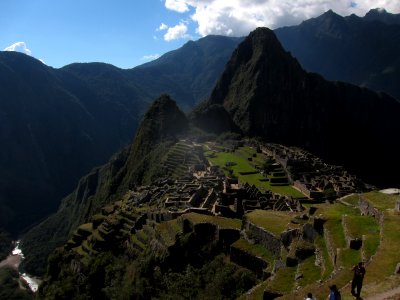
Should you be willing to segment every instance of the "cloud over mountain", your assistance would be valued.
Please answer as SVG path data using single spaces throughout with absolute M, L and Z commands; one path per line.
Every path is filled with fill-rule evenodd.
M 319 15 L 330 9 L 341 15 L 349 15 L 353 13 L 359 15 L 363 15 L 372 8 L 381 7 L 393 13 L 400 13 L 400 6 L 398 0 L 317 0 L 313 1 L 307 0 L 232 0 L 228 1 L 222 0 L 165 0 L 165 8 L 181 13 L 189 13 L 193 22 L 197 23 L 197 32 L 203 36 L 211 34 L 217 34 L 235 36 L 241 36 L 247 34 L 256 27 L 265 26 L 271 28 L 276 28 L 281 26 L 298 24 L 302 21 Z
M 17 42 L 5 48 L 4 51 L 14 51 L 23 53 L 28 55 L 31 56 L 31 50 L 27 48 L 27 46 L 25 42 Z
M 171 27 L 168 28 L 166 33 L 164 35 L 164 40 L 166 41 L 170 41 L 182 38 L 184 38 L 188 37 L 187 30 L 188 32 L 188 28 L 187 25 L 183 23 L 179 23 L 178 25 Z

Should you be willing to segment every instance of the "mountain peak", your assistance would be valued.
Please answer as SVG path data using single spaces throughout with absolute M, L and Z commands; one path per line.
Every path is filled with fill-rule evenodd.
M 250 33 L 246 40 L 251 40 L 252 42 L 252 46 L 255 47 L 271 48 L 272 47 L 281 47 L 279 41 L 273 31 L 268 28 L 264 27 L 259 27 Z
M 400 14 L 393 14 L 388 12 L 383 8 L 375 8 L 366 13 L 364 19 L 368 21 L 379 21 L 388 24 L 400 24 Z
M 183 114 L 179 109 L 174 100 L 172 100 L 170 96 L 166 94 L 163 94 L 155 100 L 148 110 L 145 116 L 145 119 L 151 117 L 151 118 L 155 115 L 166 116 L 169 114 Z
M 172 137 L 186 130 L 188 125 L 186 117 L 182 111 L 178 107 L 175 101 L 172 100 L 169 95 L 163 94 L 153 102 L 153 103 L 145 114 L 136 135 L 135 144 L 138 144 L 138 148 L 142 148 L 147 149 L 143 145 L 156 143 L 161 140 Z
M 239 87 L 232 87 L 228 88 L 230 82 L 238 80 L 248 85 L 246 93 L 242 95 L 245 100 L 254 88 L 261 84 L 260 80 L 250 81 L 245 81 L 243 78 L 250 77 L 264 81 L 275 82 L 283 79 L 285 77 L 279 77 L 280 74 L 296 74 L 302 69 L 294 58 L 287 52 L 283 48 L 273 31 L 267 28 L 257 28 L 239 45 L 232 55 L 231 59 L 228 64 L 226 69 L 212 93 L 210 99 L 210 103 L 222 103 L 223 96 L 233 92 Z M 231 103 L 235 102 L 233 98 Z
M 366 16 L 370 15 L 385 14 L 388 12 L 383 8 L 374 8 L 376 9 L 372 9 L 366 13 Z
M 340 15 L 336 13 L 331 9 L 330 9 L 321 15 L 317 17 L 313 18 L 309 20 L 304 21 L 305 23 L 310 22 L 316 21 L 323 22 L 333 20 L 339 20 L 344 18 Z

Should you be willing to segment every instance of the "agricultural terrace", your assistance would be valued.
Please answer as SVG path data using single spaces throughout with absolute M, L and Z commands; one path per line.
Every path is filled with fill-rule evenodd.
M 251 223 L 262 228 L 271 233 L 278 236 L 289 227 L 293 227 L 295 225 L 290 222 L 295 215 L 287 212 L 272 211 L 270 210 L 255 210 L 245 215 L 245 216 Z

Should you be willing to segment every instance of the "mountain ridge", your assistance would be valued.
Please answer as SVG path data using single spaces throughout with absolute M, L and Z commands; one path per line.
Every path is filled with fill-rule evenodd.
M 331 10 L 317 17 L 304 21 L 300 25 L 279 28 L 274 31 L 285 49 L 293 54 L 307 71 L 319 73 L 329 80 L 336 80 L 345 81 L 375 90 L 385 92 L 400 100 L 400 77 L 399 38 L 400 26 L 397 22 L 385 21 L 387 16 L 393 16 L 394 20 L 400 19 L 400 15 L 394 15 L 387 13 L 379 13 L 375 18 L 367 17 L 374 13 L 373 9 L 364 17 L 359 17 L 353 14 L 344 18 Z

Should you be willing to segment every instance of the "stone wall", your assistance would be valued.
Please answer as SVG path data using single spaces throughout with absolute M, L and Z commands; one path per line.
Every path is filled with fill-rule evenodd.
M 283 244 L 286 248 L 288 248 L 292 242 L 294 240 L 300 236 L 301 235 L 301 231 L 298 229 L 290 229 L 292 230 L 288 230 L 282 233 L 281 232 L 280 238 Z
M 262 245 L 275 255 L 277 256 L 280 254 L 282 243 L 280 239 L 273 234 L 258 226 L 252 223 L 245 219 L 244 223 L 244 227 L 249 237 L 253 238 L 254 239 L 259 243 Z
M 235 263 L 250 270 L 254 272 L 257 276 L 262 277 L 264 269 L 268 267 L 268 262 L 263 259 L 260 257 L 254 256 L 247 252 L 237 248 L 233 246 L 231 246 L 230 251 L 230 260 Z
M 366 215 L 373 216 L 377 221 L 380 225 L 383 218 L 383 213 L 381 212 L 370 203 L 365 197 L 361 196 L 359 200 L 359 208 L 362 215 Z
M 224 249 L 229 248 L 229 246 L 239 239 L 240 237 L 240 230 L 236 229 L 219 229 L 218 232 L 218 240 L 221 245 Z

